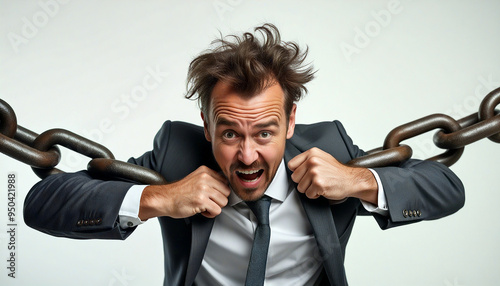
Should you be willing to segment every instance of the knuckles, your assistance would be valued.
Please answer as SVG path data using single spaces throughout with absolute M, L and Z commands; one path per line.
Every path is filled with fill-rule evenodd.
M 318 154 L 323 152 L 322 150 L 317 147 L 313 147 L 309 149 L 309 152 L 313 154 Z
M 203 165 L 199 167 L 198 167 L 197 171 L 203 172 L 205 173 L 209 171 L 211 169 L 207 167 L 208 166 Z
M 204 205 L 204 204 L 206 197 L 203 193 L 204 192 L 199 192 L 193 196 L 192 200 L 195 205 Z
M 199 194 L 197 195 L 201 195 L 200 196 L 205 193 L 209 191 L 210 189 L 207 185 L 200 182 L 198 182 L 198 184 L 199 186 L 195 189 L 199 190 Z
M 198 179 L 201 180 L 206 181 L 212 178 L 212 176 L 206 172 L 203 172 L 198 175 Z
M 313 180 L 319 179 L 318 178 L 320 175 L 320 170 L 316 167 L 312 167 L 314 168 L 309 169 L 309 173 L 313 178 Z
M 316 156 L 311 156 L 307 161 L 307 165 L 310 166 L 318 166 L 322 164 L 322 162 L 321 158 L 320 158 Z
M 323 188 L 325 184 L 324 179 L 320 177 L 316 177 L 312 179 L 311 186 L 314 188 Z

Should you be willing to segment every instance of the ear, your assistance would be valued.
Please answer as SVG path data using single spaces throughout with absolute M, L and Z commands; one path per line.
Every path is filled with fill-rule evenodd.
M 295 124 L 296 106 L 297 108 L 296 104 L 293 104 L 292 110 L 291 110 L 288 123 L 288 127 L 287 134 L 286 138 L 289 139 L 292 137 L 294 133 Z
M 211 138 L 207 122 L 208 118 L 207 119 L 202 111 L 200 114 L 203 121 L 204 129 L 204 134 L 207 141 L 211 142 Z

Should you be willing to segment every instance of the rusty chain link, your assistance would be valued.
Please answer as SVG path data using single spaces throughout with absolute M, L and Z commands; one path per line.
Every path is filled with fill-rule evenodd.
M 61 156 L 60 151 L 56 144 L 61 145 L 78 153 L 92 158 L 88 165 L 89 172 L 94 176 L 106 179 L 114 178 L 148 184 L 163 184 L 167 182 L 160 174 L 147 168 L 120 161 L 114 159 L 112 152 L 102 145 L 85 138 L 67 130 L 61 129 L 53 129 L 46 131 L 39 135 L 17 124 L 16 116 L 12 108 L 4 100 L 0 99 L 0 152 L 31 166 L 33 170 L 40 178 L 44 178 L 50 175 L 63 172 L 55 167 L 59 163 Z
M 60 162 L 61 154 L 57 145 L 63 146 L 85 156 L 92 158 L 88 165 L 88 170 L 92 176 L 107 179 L 117 179 L 131 181 L 146 184 L 165 184 L 166 180 L 158 173 L 146 168 L 114 159 L 113 154 L 104 146 L 64 129 L 53 129 L 46 131 L 39 135 L 17 124 L 16 116 L 12 108 L 0 98 L 0 152 L 31 166 L 34 172 L 41 178 L 61 172 L 56 166 Z M 411 158 L 412 150 L 410 146 L 399 144 L 404 140 L 409 139 L 435 129 L 440 129 L 434 136 L 434 142 L 437 147 L 446 150 L 442 153 L 425 160 L 439 161 L 449 167 L 459 160 L 464 151 L 464 146 L 485 138 L 500 144 L 500 111 L 494 108 L 500 104 L 500 87 L 489 93 L 482 101 L 478 112 L 457 120 L 443 114 L 432 114 L 394 128 L 385 138 L 383 146 L 367 152 L 367 155 L 351 160 L 347 165 L 359 167 L 376 167 L 396 165 Z
M 434 142 L 436 146 L 442 149 L 446 149 L 445 153 L 426 159 L 440 162 L 448 166 L 453 165 L 461 156 L 464 150 L 464 146 L 470 144 L 486 137 L 495 143 L 500 143 L 500 111 L 494 108 L 500 104 L 500 87 L 488 93 L 482 101 L 478 112 L 457 120 L 443 114 L 435 114 L 427 116 L 399 126 L 390 131 L 384 141 L 383 147 L 367 151 L 368 155 L 352 160 L 347 164 L 362 167 L 377 167 L 397 164 L 412 157 L 412 152 L 411 148 L 405 145 L 399 145 L 400 142 L 406 139 L 412 138 L 434 129 L 441 129 L 434 136 Z M 395 149 L 403 147 L 402 149 Z

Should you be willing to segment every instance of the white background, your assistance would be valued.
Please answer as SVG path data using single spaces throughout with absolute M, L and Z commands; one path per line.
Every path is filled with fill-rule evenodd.
M 298 106 L 298 123 L 340 119 L 355 142 L 366 150 L 380 146 L 388 132 L 396 126 L 432 113 L 446 113 L 457 119 L 477 111 L 481 97 L 500 85 L 500 26 L 498 1 L 294 1 L 231 0 L 189 1 L 3 1 L 0 5 L 0 96 L 15 109 L 19 124 L 39 133 L 52 128 L 65 128 L 94 139 L 111 149 L 119 160 L 138 155 L 150 149 L 154 135 L 165 119 L 201 123 L 196 103 L 183 98 L 188 63 L 218 35 L 246 31 L 265 22 L 271 22 L 278 26 L 284 39 L 294 41 L 310 49 L 309 59 L 318 70 L 316 79 L 308 85 L 309 94 Z M 500 218 L 498 214 L 500 195 L 498 184 L 500 145 L 484 139 L 466 148 L 463 157 L 452 167 L 466 186 L 466 205 L 457 214 L 440 220 L 381 231 L 372 218 L 359 217 L 347 249 L 346 270 L 351 285 L 497 285 L 500 280 Z M 82 241 L 51 237 L 24 226 L 22 218 L 22 203 L 30 187 L 38 180 L 29 167 L 4 155 L 0 155 L 0 285 L 161 285 L 163 276 L 162 245 L 158 222 L 150 220 L 125 241 Z M 18 235 L 17 279 L 7 278 L 7 175 L 10 171 L 17 173 Z M 411 142 L 416 158 L 426 158 L 440 151 L 431 147 L 432 132 Z M 135 99 L 125 99 L 138 90 L 151 69 L 162 72 L 155 87 Z M 65 150 L 60 167 L 68 171 L 84 168 L 88 160 Z

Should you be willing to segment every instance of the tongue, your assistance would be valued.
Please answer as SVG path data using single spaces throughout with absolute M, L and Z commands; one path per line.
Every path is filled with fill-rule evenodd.
M 259 177 L 261 173 L 260 171 L 252 174 L 250 174 L 238 173 L 239 177 L 243 179 L 244 180 L 250 181 L 255 179 Z

